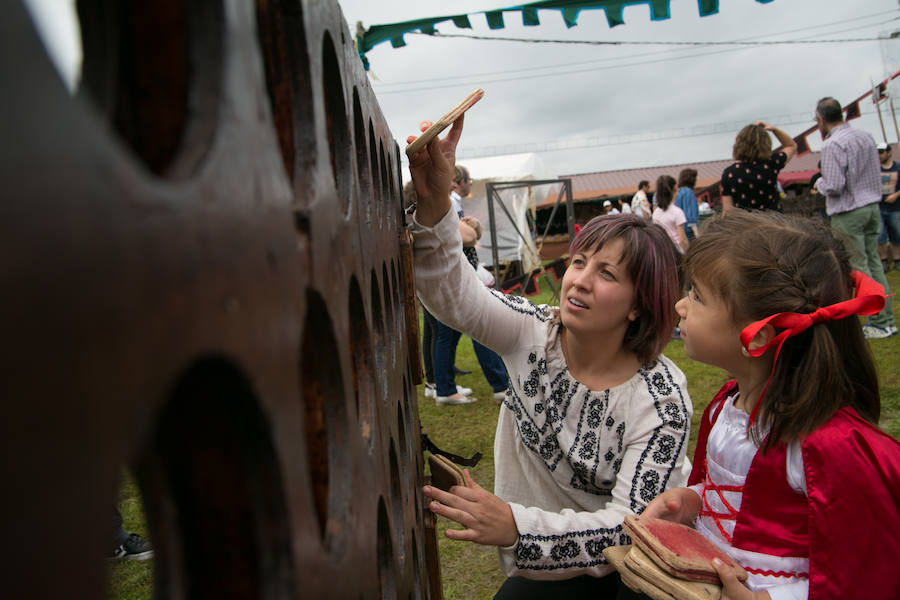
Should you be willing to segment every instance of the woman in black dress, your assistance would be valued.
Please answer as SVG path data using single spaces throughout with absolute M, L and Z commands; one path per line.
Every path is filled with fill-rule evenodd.
M 797 146 L 795 141 L 785 132 L 765 122 L 758 121 L 753 124 L 745 126 L 737 135 L 733 149 L 733 157 L 736 162 L 725 169 L 721 180 L 723 213 L 735 207 L 750 210 L 770 210 L 781 211 L 781 196 L 777 186 L 777 175 L 796 153 Z M 781 149 L 773 154 L 770 130 L 782 145 Z

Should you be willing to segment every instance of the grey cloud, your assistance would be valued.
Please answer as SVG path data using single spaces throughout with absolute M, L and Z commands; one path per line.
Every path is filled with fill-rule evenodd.
M 827 94 L 848 102 L 865 91 L 871 79 L 880 80 L 892 66 L 883 64 L 881 47 L 878 42 L 779 46 L 722 52 L 720 48 L 709 48 L 611 47 L 515 44 L 469 40 L 438 40 L 407 37 L 408 47 L 395 50 L 385 44 L 368 55 L 375 73 L 382 81 L 373 84 L 392 131 L 400 139 L 415 131 L 419 120 L 437 118 L 477 85 L 451 78 L 501 71 L 476 84 L 486 90 L 485 99 L 469 113 L 461 149 L 481 149 L 625 135 L 628 143 L 541 154 L 550 171 L 568 173 L 605 168 L 627 168 L 729 157 L 737 127 L 757 119 L 791 118 L 798 122 L 783 127 L 793 135 L 812 125 L 810 117 L 816 101 Z M 890 20 L 899 16 L 895 0 L 872 0 L 863 4 L 834 0 L 776 0 L 768 4 L 720 1 L 720 14 L 698 19 L 695 2 L 671 2 L 672 19 L 651 23 L 646 5 L 625 9 L 625 25 L 609 30 L 601 11 L 582 11 L 578 26 L 566 31 L 557 15 L 541 12 L 541 27 L 519 28 L 516 18 L 506 18 L 507 28 L 493 32 L 473 18 L 473 34 L 558 38 L 628 40 L 732 40 L 768 34 L 776 39 L 873 37 L 891 27 Z M 347 17 L 373 24 L 447 13 L 445 4 L 436 0 L 419 0 L 412 16 L 409 3 L 340 0 Z M 662 133 L 704 131 L 714 124 L 734 125 L 735 130 L 679 139 L 657 139 Z M 396 82 L 442 77 L 459 85 L 446 89 L 418 89 L 441 84 L 436 82 L 396 86 Z M 880 137 L 877 117 L 866 117 L 853 123 Z M 534 76 L 547 71 L 544 65 L 556 65 L 551 72 L 580 71 L 553 77 L 528 76 L 528 68 Z M 485 10 L 484 3 L 472 1 L 455 6 L 453 10 Z M 700 52 L 704 57 L 675 60 L 670 58 Z M 409 90 L 401 95 L 383 93 L 395 89 Z M 835 23 L 827 28 L 809 29 L 824 23 Z M 634 64 L 626 68 L 607 68 L 617 64 Z M 462 32 L 447 26 L 447 33 Z M 857 18 L 880 12 L 882 16 Z M 650 141 L 635 142 L 642 135 Z M 849 30 L 867 23 L 868 28 Z

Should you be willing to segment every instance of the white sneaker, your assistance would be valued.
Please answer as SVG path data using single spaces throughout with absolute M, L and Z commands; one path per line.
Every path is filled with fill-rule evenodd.
M 881 339 L 888 338 L 896 334 L 897 334 L 897 326 L 891 326 L 887 328 L 867 324 L 862 326 L 863 334 L 866 339 Z
M 436 398 L 436 388 L 434 384 L 425 383 L 425 389 L 424 394 L 426 398 Z
M 473 392 L 474 391 L 470 388 L 465 387 L 457 385 L 456 387 L 457 393 L 466 396 L 470 396 Z
M 458 393 L 451 396 L 436 396 L 436 405 L 456 405 L 467 404 L 475 402 L 477 399 L 473 397 L 463 395 Z
M 502 404 L 506 396 L 508 390 L 504 390 L 502 391 L 493 393 L 493 398 L 496 404 Z

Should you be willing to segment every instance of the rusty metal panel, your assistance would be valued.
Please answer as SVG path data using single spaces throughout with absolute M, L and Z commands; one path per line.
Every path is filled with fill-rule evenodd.
M 4 598 L 104 597 L 109 520 L 123 466 L 133 468 L 147 508 L 154 555 L 154 593 L 161 598 L 423 598 L 440 596 L 434 553 L 427 553 L 421 487 L 423 472 L 415 385 L 421 381 L 409 249 L 404 246 L 399 151 L 363 71 L 337 2 L 266 0 L 243 2 L 78 0 L 85 59 L 79 88 L 71 94 L 58 76 L 23 5 L 6 2 L 0 29 L 0 69 L 4 90 L 0 104 L 0 276 L 2 280 L 3 384 L 2 561 Z M 48 547 L 67 548 L 65 558 L 48 559 Z

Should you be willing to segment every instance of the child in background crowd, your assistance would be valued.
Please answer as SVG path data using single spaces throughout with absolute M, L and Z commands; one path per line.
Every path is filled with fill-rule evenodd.
M 690 291 L 676 306 L 686 354 L 693 359 L 725 369 L 736 379 L 725 385 L 703 414 L 689 487 L 666 491 L 649 505 L 643 514 L 694 525 L 742 565 L 751 576 L 744 588 L 729 566 L 715 564 L 729 599 L 838 598 L 896 598 L 900 585 L 896 559 L 900 552 L 900 443 L 876 428 L 881 406 L 875 367 L 856 315 L 876 314 L 885 304 L 884 289 L 865 275 L 851 270 L 844 247 L 823 227 L 810 220 L 736 210 L 710 220 L 688 251 L 683 264 Z
M 680 255 L 687 250 L 689 243 L 683 228 L 687 221 L 684 213 L 678 206 L 674 205 L 673 201 L 677 187 L 673 177 L 666 175 L 661 175 L 657 180 L 657 190 L 655 199 L 657 204 L 652 213 L 652 221 L 660 225 L 666 231 Z

